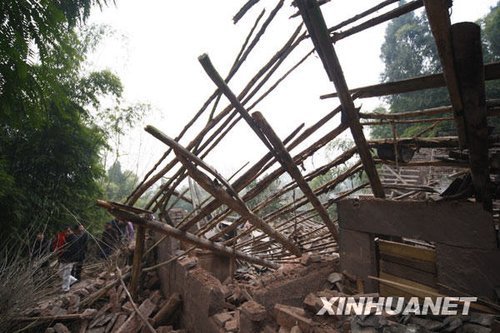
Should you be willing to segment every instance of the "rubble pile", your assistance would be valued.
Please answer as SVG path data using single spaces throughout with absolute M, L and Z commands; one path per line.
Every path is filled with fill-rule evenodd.
M 124 287 L 115 273 L 103 272 L 94 278 L 88 278 L 74 284 L 71 288 L 70 292 L 62 294 L 57 293 L 53 297 L 43 300 L 35 307 L 25 312 L 19 321 L 30 322 L 33 332 L 61 333 L 71 332 L 108 333 L 151 332 L 141 317 L 147 320 L 150 326 L 154 328 L 153 332 L 186 332 L 182 330 L 173 329 L 178 325 L 177 320 L 180 314 L 180 306 L 182 302 L 178 294 L 165 299 L 159 290 L 160 284 L 157 272 L 149 272 L 144 275 L 144 282 L 136 305 L 131 302 Z M 46 327 L 45 331 L 42 327 Z
M 142 287 L 133 305 L 124 283 L 120 279 L 121 275 L 110 272 L 103 272 L 73 285 L 69 293 L 56 295 L 26 312 L 20 320 L 32 323 L 34 332 L 60 333 L 71 332 L 111 333 L 138 332 L 191 332 L 186 326 L 186 320 L 195 318 L 206 332 L 279 333 L 373 333 L 440 332 L 485 333 L 500 332 L 500 316 L 472 311 L 469 315 L 439 316 L 421 316 L 383 313 L 379 315 L 374 310 L 364 315 L 348 314 L 318 315 L 324 307 L 324 299 L 329 300 L 336 297 L 351 297 L 357 301 L 362 297 L 379 300 L 379 293 L 363 293 L 363 286 L 357 278 L 345 272 L 339 272 L 338 256 L 306 255 L 299 262 L 285 264 L 275 271 L 258 272 L 258 268 L 248 269 L 244 278 L 237 275 L 220 282 L 203 269 L 196 257 L 185 256 L 178 259 L 175 264 L 184 269 L 183 278 L 187 281 L 195 277 L 202 284 L 197 287 L 191 282 L 184 286 L 183 295 L 176 291 L 164 296 L 161 287 L 160 277 L 155 270 L 144 273 Z M 196 305 L 205 310 L 195 313 L 188 313 Z M 205 292 L 203 288 L 209 291 L 204 297 L 198 297 Z
M 376 302 L 379 298 L 379 293 L 358 293 L 357 289 L 360 285 L 356 279 L 347 273 L 333 272 L 322 282 L 323 290 L 309 293 L 302 300 L 300 305 L 291 304 L 290 300 L 285 297 L 275 297 L 276 303 L 272 305 L 271 309 L 254 300 L 262 290 L 277 283 L 293 280 L 305 272 L 310 272 L 304 263 L 313 264 L 308 260 L 303 260 L 302 264 L 285 266 L 273 273 L 261 277 L 259 285 L 255 285 L 254 281 L 250 284 L 245 280 L 243 284 L 237 283 L 228 285 L 233 293 L 226 300 L 239 306 L 215 314 L 210 319 L 217 328 L 216 332 L 234 332 L 257 333 L 261 332 L 296 333 L 350 332 L 355 333 L 408 333 L 446 332 L 479 333 L 500 332 L 500 317 L 493 314 L 472 312 L 468 315 L 440 316 L 392 315 L 385 313 L 378 315 L 373 310 L 367 315 L 317 315 L 324 305 L 322 298 L 330 299 L 334 297 L 352 297 L 356 300 L 362 297 L 371 298 Z M 289 295 L 295 294 L 296 290 L 289 289 Z

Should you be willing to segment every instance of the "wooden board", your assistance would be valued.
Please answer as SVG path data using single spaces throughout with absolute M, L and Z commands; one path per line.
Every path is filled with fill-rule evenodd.
M 464 247 L 488 249 L 497 249 L 496 234 L 494 228 L 493 219 L 490 213 L 484 211 L 481 204 L 465 202 L 396 201 L 376 199 L 345 199 L 337 203 L 340 228 L 374 234 L 409 238 Z
M 435 262 L 423 261 L 413 259 L 409 259 L 387 255 L 388 254 L 379 253 L 379 259 L 405 266 L 414 268 L 424 272 L 430 273 L 436 275 L 437 271 Z
M 379 260 L 379 268 L 380 272 L 386 273 L 410 280 L 418 283 L 437 288 L 437 278 L 436 274 L 431 273 L 422 271 L 410 266 L 401 265 L 399 264 L 383 260 Z
M 396 257 L 408 259 L 413 260 L 411 259 L 422 261 L 431 262 L 436 263 L 436 253 L 434 249 L 414 246 L 406 244 L 383 240 L 378 239 L 378 249 L 381 254 L 385 254 Z
M 431 297 L 434 296 L 438 293 L 438 289 L 427 286 L 422 284 L 389 274 L 388 273 L 380 272 L 379 275 L 380 278 L 388 280 L 411 287 L 420 289 L 419 291 L 401 286 L 396 286 L 380 282 L 379 283 L 379 287 L 381 296 L 394 296 L 394 294 L 390 294 L 390 292 L 394 292 L 394 288 L 395 289 L 406 294 L 401 296 Z M 389 294 L 384 294 L 385 292 L 389 292 Z

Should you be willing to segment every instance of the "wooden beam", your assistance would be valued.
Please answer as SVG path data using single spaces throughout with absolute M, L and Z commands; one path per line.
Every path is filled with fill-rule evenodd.
M 198 237 L 188 232 L 182 231 L 165 223 L 151 219 L 147 219 L 124 209 L 123 207 L 119 207 L 110 202 L 99 200 L 98 199 L 97 204 L 106 209 L 113 215 L 119 218 L 123 218 L 133 223 L 141 226 L 145 228 L 149 228 L 162 233 L 197 246 L 197 247 L 209 250 L 228 256 L 233 256 L 244 261 L 255 264 L 275 269 L 279 268 L 279 265 L 269 261 L 248 255 L 240 251 L 235 250 L 229 247 L 221 245 L 220 243 L 212 242 L 206 239 Z
M 307 182 L 305 180 L 300 171 L 282 142 L 264 117 L 260 112 L 254 112 L 252 115 L 258 126 L 272 145 L 273 149 L 272 151 L 275 155 L 277 159 L 284 168 L 296 182 L 298 186 L 302 191 L 314 208 L 317 210 L 320 217 L 331 233 L 336 241 L 338 238 L 338 232 L 335 225 L 331 220 L 326 210 L 314 193 Z
M 480 202 L 482 202 L 485 209 L 491 211 L 492 207 L 492 194 L 490 188 L 489 161 L 488 150 L 488 132 L 486 98 L 484 76 L 484 71 L 480 28 L 477 24 L 468 22 L 453 24 L 451 31 L 453 49 L 459 87 L 462 94 L 462 98 L 467 146 L 469 149 L 469 160 L 471 171 L 472 181 L 475 189 L 476 199 Z
M 359 25 L 342 32 L 334 33 L 330 40 L 334 43 L 339 40 L 370 28 L 377 25 L 385 22 L 413 11 L 423 6 L 422 0 L 415 0 L 399 7 L 386 13 L 369 20 Z
M 129 288 L 131 292 L 134 299 L 137 299 L 137 294 L 141 276 L 142 270 L 142 261 L 144 250 L 146 231 L 143 226 L 139 226 L 135 235 L 135 245 L 132 265 L 130 286 Z
M 253 6 L 259 2 L 259 0 L 248 0 L 233 17 L 233 23 L 236 24 Z
M 446 86 L 446 82 L 442 73 L 439 73 L 396 81 L 377 84 L 352 89 L 348 92 L 352 94 L 357 93 L 359 98 L 364 98 L 379 97 L 416 91 L 420 90 L 437 88 Z M 495 62 L 484 65 L 485 77 L 486 81 L 500 79 L 500 62 Z M 338 97 L 338 93 L 331 93 L 329 94 L 321 95 L 319 99 L 322 99 Z
M 358 113 L 354 105 L 353 100 L 350 94 L 337 56 L 334 48 L 330 40 L 325 21 L 320 9 L 314 0 L 297 0 L 296 2 L 306 25 L 312 40 L 330 79 L 334 84 L 339 94 L 339 98 L 342 106 L 343 118 L 350 128 L 366 173 L 370 182 L 374 196 L 381 198 L 385 197 L 384 191 L 364 135 L 362 127 L 359 122 Z
M 434 37 L 443 70 L 444 78 L 445 79 L 454 113 L 459 140 L 461 147 L 466 148 L 467 142 L 466 142 L 464 121 L 463 116 L 463 105 L 457 78 L 457 74 L 454 63 L 454 59 L 451 35 L 451 24 L 448 9 L 451 3 L 451 0 L 423 0 L 432 33 Z
M 391 4 L 400 1 L 398 0 L 386 0 L 367 10 L 348 19 L 328 29 L 329 32 L 333 32 L 343 27 L 361 19 L 362 18 L 367 16 Z
M 439 107 L 413 111 L 393 113 L 359 113 L 360 119 L 369 119 L 390 120 L 396 120 L 408 118 L 427 116 L 446 113 L 451 113 L 452 111 L 451 106 L 445 106 L 443 107 Z
M 418 137 L 414 138 L 400 138 L 396 140 L 399 145 L 404 144 L 413 145 L 422 148 L 456 148 L 460 145 L 457 136 L 448 136 L 446 137 L 440 137 L 422 138 Z M 372 147 L 382 144 L 393 144 L 395 140 L 391 139 L 373 139 L 367 142 Z M 488 140 L 488 146 L 500 142 L 500 137 L 496 136 L 491 136 Z
M 198 158 L 190 152 L 185 149 L 174 140 L 170 138 L 152 126 L 147 126 L 145 130 L 159 140 L 171 147 L 174 151 L 177 158 L 187 170 L 190 176 L 203 188 L 214 197 L 243 217 L 248 219 L 251 224 L 257 227 L 281 244 L 291 253 L 299 257 L 301 256 L 301 252 L 296 245 L 291 242 L 284 236 L 271 227 L 259 217 L 249 210 L 242 199 L 238 195 L 234 189 L 224 189 L 219 183 L 214 181 L 196 168 L 195 162 Z M 222 184 L 228 186 L 226 180 Z

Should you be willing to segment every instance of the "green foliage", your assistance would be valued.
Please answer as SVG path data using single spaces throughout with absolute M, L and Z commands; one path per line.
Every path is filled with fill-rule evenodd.
M 104 194 L 106 199 L 117 202 L 123 202 L 133 190 L 137 185 L 139 180 L 137 175 L 133 172 L 129 170 L 122 171 L 120 162 L 116 160 L 107 172 L 106 182 L 104 186 Z
M 38 1 L 18 0 L 2 0 L 0 4 L 0 104 L 3 116 L 17 117 L 17 119 L 28 117 L 27 111 L 35 104 L 39 104 L 40 99 L 45 99 L 46 88 L 52 88 L 53 79 L 48 72 L 41 71 L 44 67 L 39 65 L 46 65 L 50 68 L 54 68 L 54 60 L 64 60 L 59 71 L 65 70 L 64 64 L 76 61 L 81 54 L 70 33 L 78 22 L 83 22 L 88 16 L 92 5 L 104 5 L 106 0 L 72 0 L 60 1 L 42 0 Z
M 381 57 L 385 65 L 385 69 L 381 76 L 383 82 L 388 82 L 441 72 L 440 63 L 434 40 L 430 31 L 425 12 L 418 16 L 413 13 L 407 14 L 393 20 L 386 29 L 385 40 L 381 50 Z M 450 104 L 446 88 L 438 88 L 390 96 L 385 99 L 389 105 L 389 112 L 398 112 L 411 111 L 442 106 Z M 483 29 L 484 51 L 485 63 L 500 59 L 500 11 L 498 3 L 486 17 L 480 21 Z M 442 122 L 436 127 L 426 132 L 423 136 L 450 135 L 455 134 L 453 122 Z M 418 124 L 416 125 L 397 125 L 398 136 L 411 136 L 419 133 L 432 124 Z M 392 137 L 392 132 L 389 126 L 372 126 L 371 137 Z M 487 98 L 496 98 L 500 97 L 500 85 L 497 80 L 493 82 L 487 82 Z M 441 114 L 434 117 L 441 117 Z
M 389 82 L 436 73 L 441 71 L 440 63 L 435 44 L 425 13 L 416 16 L 413 12 L 394 19 L 389 25 L 386 30 L 384 43 L 381 48 L 381 57 L 385 65 L 385 69 L 381 76 L 383 82 Z M 441 88 L 394 95 L 387 97 L 386 100 L 389 105 L 389 112 L 401 112 L 425 109 L 450 104 L 446 89 Z M 390 126 L 379 126 L 372 126 L 371 136 L 376 137 L 392 137 L 392 131 Z M 406 135 L 412 132 L 417 132 L 412 125 L 396 125 L 398 135 Z M 441 125 L 440 131 L 450 131 L 449 124 Z
M 491 8 L 490 13 L 483 18 L 479 22 L 482 28 L 483 34 L 483 54 L 485 63 L 500 61 L 500 1 L 495 6 Z M 500 98 L 500 80 L 486 81 L 486 96 L 491 99 Z M 489 118 L 489 125 L 495 125 L 495 129 L 496 133 L 500 132 L 499 119 L 497 118 Z
M 479 23 L 480 23 L 483 29 L 484 49 L 485 62 L 489 62 L 496 61 L 500 60 L 500 1 L 495 6 L 491 8 L 490 13 L 483 18 Z
M 104 0 L 86 0 L 57 2 L 45 0 L 35 2 L 24 0 L 7 0 L 0 3 L 0 216 L 2 240 L 10 234 L 47 225 L 49 233 L 66 225 L 81 222 L 87 225 L 100 223 L 104 218 L 104 212 L 95 206 L 95 200 L 103 196 L 102 181 L 105 174 L 101 158 L 110 138 L 121 133 L 123 126 L 128 126 L 143 114 L 145 107 L 123 106 L 121 102 L 122 86 L 118 77 L 109 71 L 90 71 L 86 69 L 86 56 L 109 30 L 102 27 L 89 27 L 76 32 L 75 25 L 87 18 L 92 4 L 105 4 Z M 106 113 L 101 106 L 104 100 L 115 103 L 110 108 L 113 112 Z M 108 123 L 114 123 L 114 128 L 107 127 Z M 122 195 L 120 190 L 113 195 Z

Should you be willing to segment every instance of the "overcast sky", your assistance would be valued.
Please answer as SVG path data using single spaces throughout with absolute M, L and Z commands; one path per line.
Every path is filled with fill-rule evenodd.
M 218 71 L 223 75 L 227 73 L 244 39 L 262 8 L 266 8 L 265 18 L 278 1 L 262 0 L 235 26 L 232 21 L 233 16 L 245 1 L 225 0 L 202 0 L 180 1 L 152 0 L 116 0 L 116 6 L 112 5 L 102 11 L 94 10 L 89 23 L 106 24 L 116 31 L 115 36 L 106 40 L 92 57 L 92 66 L 97 69 L 109 68 L 118 74 L 125 86 L 125 98 L 131 102 L 147 102 L 153 106 L 151 114 L 124 139 L 121 148 L 123 166 L 141 174 L 151 168 L 164 151 L 165 147 L 141 129 L 146 124 L 152 124 L 170 136 L 175 137 L 213 91 L 215 87 L 203 70 L 197 59 L 200 54 L 207 53 Z M 320 100 L 318 96 L 334 91 L 333 84 L 329 82 L 319 59 L 314 54 L 270 96 L 259 105 L 258 110 L 262 112 L 282 139 L 301 123 L 310 125 L 337 106 L 339 102 L 334 99 Z M 385 23 L 340 41 L 335 45 L 349 88 L 378 83 L 383 66 L 379 56 L 386 24 Z M 300 22 L 300 17 L 288 19 L 296 10 L 288 5 L 292 1 L 286 1 L 285 5 L 241 70 L 228 85 L 237 93 L 266 61 L 282 46 Z M 247 161 L 254 161 L 265 153 L 265 148 L 242 121 L 206 160 L 215 167 L 226 177 Z M 334 0 L 322 7 L 327 24 L 331 26 L 377 4 L 381 0 Z M 452 22 L 474 21 L 487 13 L 496 0 L 454 0 Z M 283 66 L 283 71 L 290 67 L 312 47 L 308 40 Z M 362 110 L 368 111 L 381 104 L 380 99 L 362 100 Z M 198 127 L 180 143 L 186 144 L 198 132 Z M 323 160 L 325 156 L 317 156 L 316 160 Z

